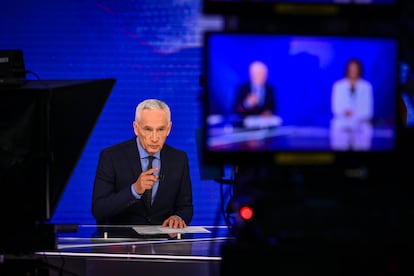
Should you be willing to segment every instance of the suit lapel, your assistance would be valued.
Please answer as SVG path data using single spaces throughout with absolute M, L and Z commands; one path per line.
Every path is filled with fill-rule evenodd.
M 125 153 L 129 162 L 131 170 L 135 178 L 138 178 L 138 176 L 142 171 L 140 158 L 139 153 L 136 142 L 136 138 L 132 139 L 131 138 L 130 144 L 129 142 Z

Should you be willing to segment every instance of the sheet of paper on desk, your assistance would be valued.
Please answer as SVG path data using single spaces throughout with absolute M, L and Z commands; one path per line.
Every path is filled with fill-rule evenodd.
M 143 225 L 141 226 L 134 226 L 133 229 L 139 234 L 147 235 L 158 234 L 162 234 L 181 233 L 210 233 L 210 231 L 200 226 L 189 226 L 185 228 L 172 228 L 155 225 Z

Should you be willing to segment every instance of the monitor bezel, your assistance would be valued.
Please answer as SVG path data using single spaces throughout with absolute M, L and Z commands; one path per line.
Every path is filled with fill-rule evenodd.
M 254 16 L 267 17 L 301 16 L 324 17 L 360 18 L 360 16 L 373 18 L 390 19 L 397 19 L 401 11 L 402 0 L 395 0 L 391 3 L 366 3 L 362 4 L 350 3 L 337 3 L 320 0 L 306 1 L 273 0 L 267 1 L 246 1 L 216 0 L 203 0 L 202 5 L 202 13 L 209 15 L 222 15 L 227 16 L 250 17 Z

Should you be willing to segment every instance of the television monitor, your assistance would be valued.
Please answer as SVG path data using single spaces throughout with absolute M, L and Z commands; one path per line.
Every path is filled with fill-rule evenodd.
M 204 36 L 204 74 L 205 79 L 203 100 L 203 145 L 205 162 L 244 163 L 256 164 L 273 162 L 282 156 L 298 156 L 302 154 L 329 160 L 356 155 L 361 157 L 372 156 L 376 153 L 393 153 L 397 147 L 398 129 L 397 125 L 398 115 L 397 101 L 399 85 L 399 41 L 397 36 L 293 33 L 266 33 L 228 32 L 206 32 Z M 240 86 L 249 80 L 249 66 L 257 60 L 267 66 L 267 84 L 273 88 L 273 94 L 269 104 L 275 109 L 266 116 L 258 112 L 254 113 L 242 114 L 235 110 Z M 348 84 L 333 84 L 344 78 L 347 64 L 352 59 L 357 59 L 362 66 L 363 86 L 371 92 L 361 92 L 366 96 L 356 96 L 356 88 Z M 353 108 L 353 112 L 361 117 L 352 119 L 334 116 L 334 108 Z M 346 91 L 334 92 L 334 87 L 341 87 Z M 253 93 L 249 87 L 245 95 Z M 340 96 L 335 101 L 334 93 Z M 355 104 L 357 98 L 363 101 Z M 243 104 L 248 105 L 246 98 Z

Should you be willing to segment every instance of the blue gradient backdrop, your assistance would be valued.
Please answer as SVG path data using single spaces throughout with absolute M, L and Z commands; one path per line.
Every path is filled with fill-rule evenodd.
M 151 97 L 159 98 L 170 104 L 172 111 L 173 128 L 168 143 L 187 152 L 189 156 L 194 198 L 195 212 L 192 225 L 223 225 L 224 221 L 221 211 L 220 190 L 219 184 L 211 180 L 200 179 L 195 133 L 200 124 L 201 108 L 199 97 L 201 90 L 199 82 L 202 66 L 202 33 L 205 28 L 216 29 L 221 27 L 221 18 L 201 17 L 201 1 L 159 1 L 131 0 L 127 1 L 107 0 L 100 1 L 84 0 L 39 1 L 23 0 L 14 0 L 2 4 L 2 15 L 0 19 L 0 49 L 23 49 L 26 67 L 44 80 L 63 79 L 61 80 L 113 78 L 117 80 L 113 90 L 74 170 L 52 220 L 53 223 L 66 223 L 93 224 L 94 220 L 91 214 L 91 195 L 99 151 L 105 147 L 133 136 L 132 124 L 136 104 L 143 99 Z M 27 78 L 34 78 L 34 74 L 29 74 Z

